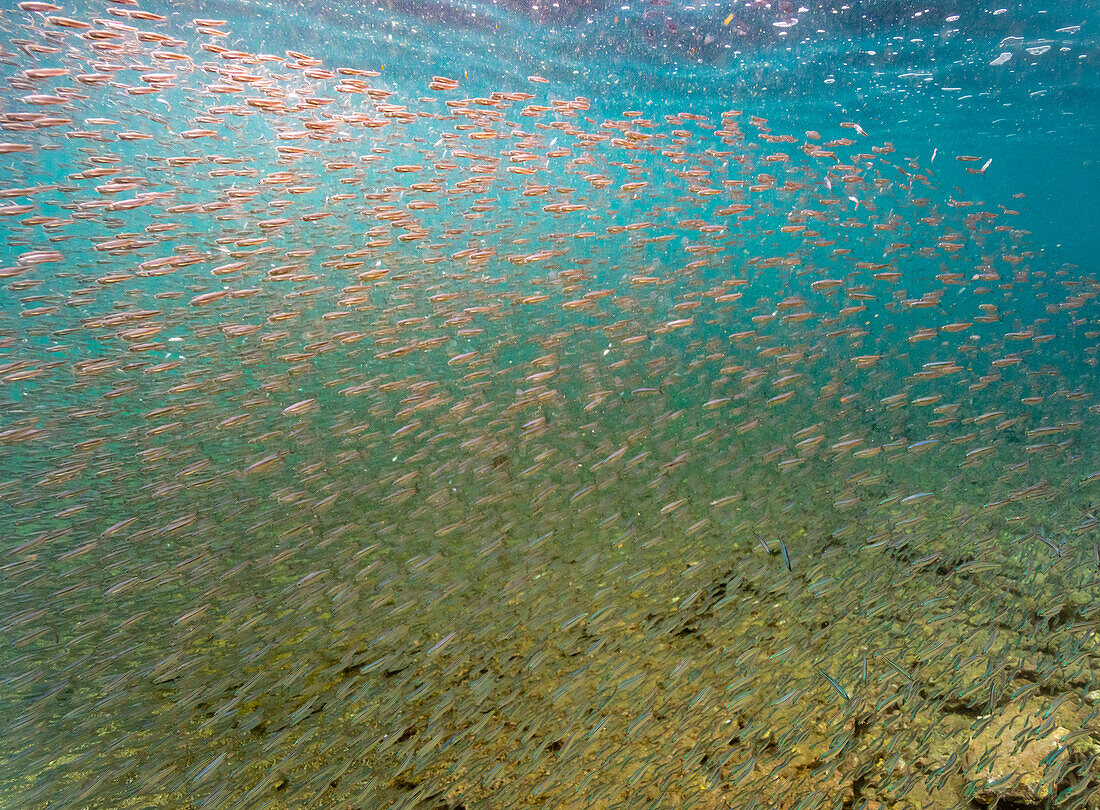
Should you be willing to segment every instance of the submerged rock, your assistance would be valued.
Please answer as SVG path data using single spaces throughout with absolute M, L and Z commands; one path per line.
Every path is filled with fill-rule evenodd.
M 1070 731 L 1060 726 L 1044 729 L 1042 715 L 1010 707 L 1003 715 L 987 725 L 972 741 L 966 757 L 966 778 L 978 787 L 972 796 L 981 803 L 1008 802 L 1019 804 L 1040 804 L 1051 794 L 1051 781 L 1046 775 L 1053 773 L 1059 761 L 1068 755 L 1066 750 L 1059 751 Z

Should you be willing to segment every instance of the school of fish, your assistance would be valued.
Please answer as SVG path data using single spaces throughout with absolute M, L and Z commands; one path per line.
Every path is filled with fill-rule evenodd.
M 389 83 L 384 72 L 301 52 L 256 53 L 228 48 L 230 20 L 165 18 L 132 0 L 90 0 L 79 7 L 25 0 L 0 15 L 0 224 L 5 240 L 0 311 L 0 808 L 767 808 L 1100 807 L 1100 397 L 1100 280 L 1080 267 L 1050 265 L 1018 222 L 1021 202 L 939 182 L 935 165 L 905 155 L 866 122 L 840 121 L 802 132 L 743 110 L 597 116 L 592 101 L 538 75 L 485 96 L 467 96 L 463 78 L 425 75 L 417 86 Z M 940 154 L 980 180 L 989 157 Z

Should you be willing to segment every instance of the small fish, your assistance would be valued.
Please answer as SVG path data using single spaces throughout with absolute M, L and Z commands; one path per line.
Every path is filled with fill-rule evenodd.
M 756 537 L 763 548 L 767 554 L 771 555 L 771 550 L 767 543 L 754 529 L 753 533 Z
M 912 675 L 904 670 L 903 668 L 883 653 L 878 653 L 879 657 L 883 658 L 885 661 L 899 673 L 911 681 L 912 679 Z
M 822 676 L 826 678 L 829 683 L 839 695 L 843 698 L 845 702 L 850 702 L 851 698 L 839 683 L 833 678 L 822 670 L 817 670 Z
M 209 763 L 196 775 L 192 781 L 192 785 L 197 785 L 202 782 L 213 773 L 216 768 L 226 759 L 227 753 L 223 752 Z
M 789 571 L 792 571 L 792 565 L 788 551 L 782 538 L 780 538 L 779 542 L 782 557 Z M 753 529 L 753 533 L 766 553 L 772 554 L 769 544 Z
M 1062 557 L 1062 549 L 1051 540 L 1043 530 L 1040 530 L 1032 535 L 1036 536 L 1047 545 L 1054 553 L 1058 557 Z
M 786 546 L 782 538 L 779 539 L 780 546 L 783 559 L 789 572 L 793 571 L 791 560 Z

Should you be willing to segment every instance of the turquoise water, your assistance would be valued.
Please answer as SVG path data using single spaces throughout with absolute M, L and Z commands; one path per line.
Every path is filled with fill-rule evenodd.
M 5 239 L 0 316 L 0 807 L 149 807 L 1096 807 L 1100 790 L 1098 339 L 1096 255 L 1097 18 L 1091 3 L 915 9 L 892 3 L 575 6 L 214 4 L 183 8 L 110 2 L 60 8 L 33 1 L 4 10 L 0 217 Z

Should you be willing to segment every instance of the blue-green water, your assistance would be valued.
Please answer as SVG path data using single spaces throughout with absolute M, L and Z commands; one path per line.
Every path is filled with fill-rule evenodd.
M 1097 322 L 1097 14 L 1092 4 L 909 7 L 898 3 L 561 6 L 137 5 L 109 2 L 61 8 L 34 1 L 3 10 L 0 217 L 5 239 L 0 325 L 0 807 L 841 807 L 1098 806 L 1100 733 Z

